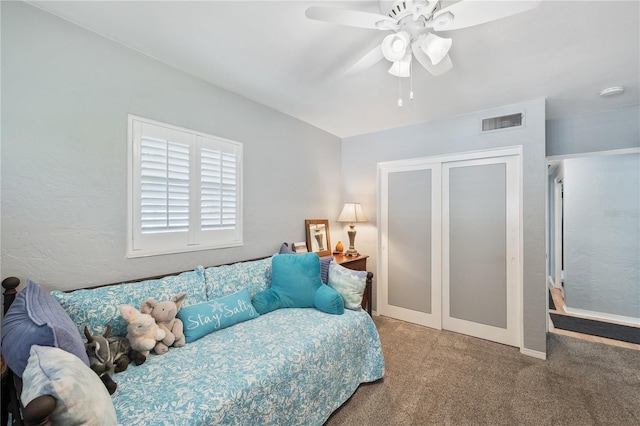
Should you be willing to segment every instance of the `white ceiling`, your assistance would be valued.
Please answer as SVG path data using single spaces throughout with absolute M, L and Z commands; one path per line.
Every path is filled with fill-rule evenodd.
M 405 107 L 398 109 L 399 79 L 387 73 L 388 63 L 383 61 L 356 77 L 342 78 L 343 72 L 383 39 L 387 32 L 347 27 L 306 19 L 304 10 L 313 5 L 325 5 L 379 13 L 378 1 L 119 1 L 29 2 L 36 6 L 219 86 L 307 122 L 340 137 L 347 137 L 533 99 L 547 98 L 547 119 L 572 116 L 640 104 L 640 5 L 639 1 L 572 1 L 544 0 L 536 9 L 494 22 L 440 34 L 454 39 L 450 55 L 455 68 L 442 76 L 434 77 L 419 67 L 414 67 L 413 88 L 415 99 L 408 101 L 408 78 L 401 81 Z M 613 85 L 623 85 L 627 89 L 622 96 L 600 99 L 599 91 Z

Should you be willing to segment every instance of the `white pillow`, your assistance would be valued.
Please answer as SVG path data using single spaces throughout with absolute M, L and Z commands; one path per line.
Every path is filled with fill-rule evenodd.
M 109 393 L 97 374 L 84 364 L 78 357 L 59 348 L 32 345 L 30 349 L 30 356 L 22 377 L 23 383 L 21 399 L 24 406 L 37 397 L 43 395 L 52 395 L 58 400 L 51 419 L 53 424 L 76 425 L 114 425 L 118 423 L 114 407 Z
M 361 309 L 361 304 L 364 291 L 366 287 L 366 283 L 367 271 L 357 271 L 351 270 L 340 265 L 332 261 L 329 265 L 328 280 L 327 284 L 339 293 L 343 297 L 344 303 L 344 307 L 353 310 L 357 310 Z

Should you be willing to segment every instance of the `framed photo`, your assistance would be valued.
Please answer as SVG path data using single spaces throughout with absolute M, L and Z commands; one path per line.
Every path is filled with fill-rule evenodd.
M 306 239 L 306 244 L 308 252 L 313 252 L 317 254 L 321 257 L 330 256 L 332 252 L 330 238 L 328 220 L 324 219 L 305 219 Z

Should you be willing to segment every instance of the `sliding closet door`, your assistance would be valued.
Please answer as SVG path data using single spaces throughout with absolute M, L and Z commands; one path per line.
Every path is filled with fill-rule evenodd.
M 443 311 L 442 326 L 446 329 L 519 347 L 518 301 L 519 277 L 519 162 L 517 156 L 510 156 L 444 163 L 442 167 L 443 191 L 442 217 L 443 259 L 443 284 L 442 293 Z
M 380 205 L 381 230 L 380 270 L 379 280 L 382 293 L 379 299 L 379 314 L 435 328 L 441 328 L 441 261 L 440 242 L 441 234 L 440 219 L 441 189 L 441 173 L 439 164 L 414 167 L 387 168 L 380 171 L 381 196 Z

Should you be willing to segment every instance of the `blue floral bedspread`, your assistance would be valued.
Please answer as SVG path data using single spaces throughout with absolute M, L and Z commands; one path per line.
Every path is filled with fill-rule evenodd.
M 126 371 L 113 375 L 118 387 L 113 399 L 119 421 L 125 425 L 320 425 L 355 392 L 359 384 L 380 379 L 384 373 L 384 362 L 379 338 L 374 323 L 366 312 L 346 310 L 343 315 L 332 315 L 310 309 L 281 309 L 212 333 L 181 348 L 172 348 L 164 355 L 153 355 L 141 366 L 130 365 Z

